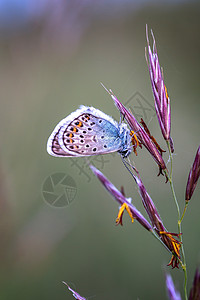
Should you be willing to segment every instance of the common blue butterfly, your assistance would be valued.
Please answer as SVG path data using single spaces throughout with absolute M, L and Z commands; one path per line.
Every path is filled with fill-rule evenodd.
M 50 155 L 58 157 L 81 157 L 118 152 L 124 157 L 128 156 L 132 150 L 130 146 L 131 140 L 130 131 L 125 123 L 119 123 L 109 116 L 99 110 L 92 107 L 88 107 L 82 105 L 82 106 L 58 123 L 49 138 L 47 144 L 47 150 Z

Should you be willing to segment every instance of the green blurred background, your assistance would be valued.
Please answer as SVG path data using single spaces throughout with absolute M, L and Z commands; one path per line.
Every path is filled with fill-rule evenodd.
M 143 116 L 153 134 L 166 150 L 152 106 L 153 100 L 149 76 L 144 54 L 146 44 L 145 31 L 145 24 L 152 28 L 156 39 L 160 63 L 164 69 L 165 82 L 171 99 L 172 117 L 172 137 L 175 145 L 174 162 L 174 180 L 178 199 L 183 210 L 185 187 L 189 170 L 199 144 L 200 44 L 199 34 L 200 26 L 200 4 L 192 1 L 162 2 L 106 1 L 101 3 L 89 1 L 51 1 L 21 1 L 22 6 L 11 6 L 4 11 L 5 6 L 0 5 L 0 92 L 1 96 L 0 123 L 1 139 L 0 162 L 0 202 L 1 208 L 0 245 L 0 299 L 74 299 L 71 294 L 62 283 L 62 279 L 67 282 L 83 296 L 94 299 L 167 299 L 165 285 L 165 271 L 170 272 L 178 289 L 182 290 L 183 274 L 181 270 L 172 270 L 166 266 L 170 259 L 169 253 L 146 231 L 136 222 L 132 225 L 129 218 L 124 214 L 124 227 L 115 226 L 118 206 L 89 170 L 84 159 L 55 158 L 48 155 L 46 151 L 46 144 L 48 137 L 56 124 L 82 104 L 94 106 L 119 120 L 119 114 L 105 90 L 101 87 L 100 82 L 111 88 L 121 101 L 133 109 L 137 117 Z M 144 149 L 138 151 L 138 157 L 132 156 L 131 159 L 137 167 L 148 191 L 155 203 L 168 230 L 176 233 L 177 213 L 169 187 L 162 176 L 157 177 L 158 169 L 148 152 Z M 188 267 L 188 286 L 191 286 L 195 269 L 200 259 L 199 193 L 200 189 L 198 185 L 183 222 L 183 236 Z M 131 196 L 136 207 L 146 216 L 134 182 L 124 167 L 118 154 L 92 158 L 91 162 L 98 168 L 119 188 L 123 184 L 127 196 Z M 76 184 L 71 183 L 72 191 L 76 190 L 76 195 L 70 204 L 60 208 L 50 205 L 44 199 L 42 192 L 46 178 L 56 173 L 63 173 L 72 178 Z M 58 194 L 62 192 L 62 186 L 54 192 Z M 164 154 L 165 161 L 168 162 L 168 154 Z

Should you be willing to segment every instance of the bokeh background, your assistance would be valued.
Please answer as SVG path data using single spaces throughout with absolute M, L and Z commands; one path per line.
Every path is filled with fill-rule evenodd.
M 174 162 L 174 179 L 178 198 L 182 210 L 184 203 L 185 187 L 189 170 L 199 144 L 200 84 L 200 41 L 199 37 L 200 23 L 200 6 L 198 1 L 128 1 L 112 0 L 106 1 L 76 0 L 0 0 L 0 123 L 1 139 L 0 164 L 0 299 L 74 299 L 71 294 L 62 283 L 62 279 L 67 282 L 83 296 L 94 299 L 167 299 L 165 285 L 165 271 L 170 272 L 178 289 L 182 291 L 183 275 L 181 270 L 172 270 L 166 266 L 170 259 L 169 253 L 143 228 L 136 221 L 133 225 L 125 214 L 123 227 L 115 227 L 115 222 L 118 206 L 91 173 L 84 159 L 53 158 L 46 153 L 47 139 L 56 124 L 82 104 L 95 106 L 119 121 L 119 114 L 109 96 L 101 86 L 100 82 L 111 88 L 121 101 L 134 111 L 138 118 L 143 116 L 153 134 L 166 150 L 166 146 L 162 138 L 153 107 L 153 100 L 149 76 L 144 54 L 146 44 L 145 31 L 145 24 L 154 30 L 160 62 L 164 69 L 165 82 L 171 99 L 172 115 L 172 136 L 175 145 Z M 144 183 L 156 205 L 168 230 L 176 233 L 177 213 L 169 187 L 162 176 L 157 177 L 158 168 L 146 150 L 139 150 L 138 157 L 132 156 L 131 159 L 139 170 Z M 191 286 L 195 269 L 200 259 L 200 222 L 199 217 L 200 205 L 199 196 L 200 188 L 198 185 L 183 223 L 184 241 L 188 267 L 188 286 Z M 98 168 L 118 187 L 123 185 L 127 196 L 131 196 L 137 208 L 145 215 L 135 184 L 122 163 L 119 154 L 91 158 L 91 162 Z M 65 199 L 58 209 L 52 201 L 52 197 L 59 197 L 68 186 Z M 56 177 L 55 186 L 50 186 L 47 179 Z M 65 184 L 56 179 L 65 176 Z M 168 154 L 164 154 L 165 160 L 168 161 Z M 49 192 L 49 202 L 47 196 L 44 191 Z M 71 203 L 65 203 L 67 196 Z

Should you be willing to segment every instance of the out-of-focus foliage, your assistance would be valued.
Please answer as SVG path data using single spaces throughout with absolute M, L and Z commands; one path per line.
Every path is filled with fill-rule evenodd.
M 118 208 L 93 176 L 84 159 L 76 160 L 50 157 L 46 151 L 47 139 L 56 124 L 63 118 L 83 104 L 92 105 L 119 120 L 119 114 L 109 97 L 100 85 L 101 81 L 111 88 L 117 96 L 138 118 L 142 116 L 161 146 L 165 147 L 153 109 L 153 99 L 147 66 L 144 55 L 146 22 L 153 29 L 156 39 L 160 63 L 164 69 L 165 81 L 171 101 L 172 115 L 172 127 L 171 134 L 175 145 L 174 162 L 174 175 L 178 196 L 184 207 L 184 194 L 188 173 L 199 143 L 199 134 L 200 90 L 199 81 L 200 73 L 199 6 L 198 2 L 177 1 L 172 3 L 151 1 L 136 2 L 130 1 L 67 1 L 61 0 L 25 1 L 0 1 L 0 129 L 1 137 L 0 160 L 0 244 L 0 276 L 1 282 L 0 299 L 66 299 L 70 297 L 62 283 L 62 279 L 85 296 L 93 296 L 97 299 L 162 299 L 166 297 L 163 270 L 170 258 L 168 253 L 138 224 L 125 219 L 123 228 L 114 226 Z M 164 184 L 164 177 L 157 178 L 157 168 L 149 154 L 144 150 L 138 150 L 138 157 L 133 157 L 136 166 L 169 231 L 176 231 L 176 211 L 168 186 Z M 126 196 L 131 196 L 136 207 L 145 214 L 133 180 L 123 166 L 119 154 L 100 157 L 93 157 L 91 162 L 98 168 L 119 188 L 124 185 Z M 183 223 L 185 246 L 188 264 L 190 287 L 199 255 L 199 187 L 197 187 Z M 45 179 L 56 173 L 63 173 L 72 178 L 69 184 L 68 193 L 76 192 L 72 202 L 64 207 L 58 208 L 45 202 L 43 194 Z M 182 271 L 174 271 L 173 276 L 174 282 L 182 282 Z M 49 193 L 61 193 L 62 185 Z

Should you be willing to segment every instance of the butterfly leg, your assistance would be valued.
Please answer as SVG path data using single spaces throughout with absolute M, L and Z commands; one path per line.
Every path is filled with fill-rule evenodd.
M 136 150 L 139 145 L 140 147 L 140 144 L 137 137 L 135 132 L 133 131 L 130 132 L 130 133 L 132 145 L 133 145 L 133 150 L 136 156 L 137 156 L 137 150 Z

